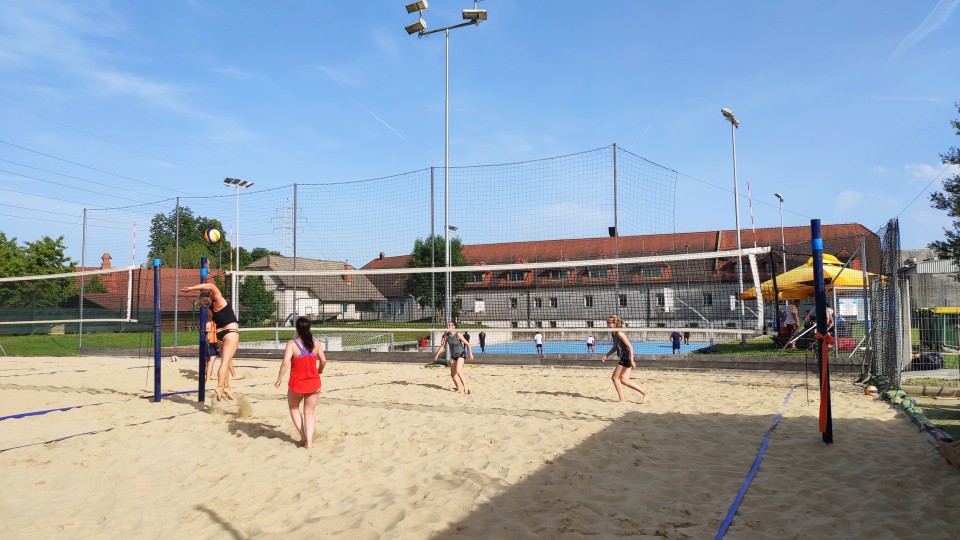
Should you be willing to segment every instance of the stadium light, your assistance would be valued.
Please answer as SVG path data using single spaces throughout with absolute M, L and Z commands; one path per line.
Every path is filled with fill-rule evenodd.
M 780 192 L 774 194 L 779 201 L 780 217 L 781 243 L 782 261 L 782 272 L 786 272 L 787 270 L 785 248 L 785 241 L 783 219 L 783 208 L 784 198 Z
M 785 241 L 783 219 L 783 209 L 784 197 L 779 192 L 774 194 L 779 201 L 780 215 L 781 246 L 782 258 L 782 272 L 786 272 L 787 270 L 785 248 Z M 789 311 L 789 301 L 785 299 L 785 309 Z M 777 312 L 776 314 L 779 321 L 779 308 L 777 308 Z M 779 305 L 777 299 L 775 299 L 775 305 Z M 784 323 L 784 321 L 780 321 L 780 325 Z M 799 322 L 795 323 L 799 325 Z
M 742 295 L 744 291 L 743 280 L 742 255 L 742 251 L 739 210 L 739 199 L 737 173 L 735 132 L 740 123 L 730 108 L 722 108 L 721 112 L 725 119 L 730 122 L 731 126 L 732 139 L 734 184 L 735 212 L 736 239 L 737 243 L 738 258 L 737 263 L 738 285 L 738 300 L 740 304 L 740 329 L 744 329 L 745 317 L 745 306 L 742 299 Z M 741 344 L 746 344 L 746 336 L 741 333 Z
M 405 6 L 408 14 L 412 13 L 426 10 L 428 7 L 428 2 L 425 0 L 415 2 L 411 3 Z
M 235 237 L 236 259 L 235 270 L 240 271 L 240 252 L 239 229 L 239 189 L 248 189 L 255 184 L 250 181 L 230 177 L 226 177 L 223 182 L 226 187 L 234 187 L 236 195 L 235 197 L 236 203 L 236 230 Z M 238 306 L 238 298 L 237 279 L 233 279 L 231 285 L 231 294 L 233 306 Z
M 427 7 L 427 1 L 423 0 L 406 5 L 408 15 L 418 11 L 419 19 L 416 23 L 404 27 L 409 35 L 417 34 L 418 38 L 440 32 L 444 32 L 445 38 L 445 133 L 444 142 L 445 146 L 444 167 L 444 203 L 445 277 L 445 315 L 448 320 L 453 320 L 452 307 L 451 253 L 449 237 L 449 232 L 457 230 L 449 224 L 449 66 L 449 30 L 470 25 L 478 25 L 482 21 L 487 20 L 487 14 L 486 10 L 477 9 L 478 0 L 474 0 L 474 9 L 464 9 L 462 15 L 467 22 L 427 31 L 427 26 L 422 13 Z

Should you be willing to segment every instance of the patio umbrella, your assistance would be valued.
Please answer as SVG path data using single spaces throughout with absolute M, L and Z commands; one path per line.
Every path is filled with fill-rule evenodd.
M 814 297 L 813 266 L 812 256 L 806 263 L 777 276 L 777 284 L 779 292 L 779 300 L 806 300 Z M 862 271 L 846 267 L 833 255 L 823 254 L 823 269 L 825 285 L 828 291 L 835 287 L 863 287 L 863 275 Z M 773 300 L 773 279 L 764 282 L 759 286 L 765 300 Z M 740 299 L 755 299 L 757 295 L 757 287 L 743 291 Z M 868 280 L 878 275 L 867 272 Z

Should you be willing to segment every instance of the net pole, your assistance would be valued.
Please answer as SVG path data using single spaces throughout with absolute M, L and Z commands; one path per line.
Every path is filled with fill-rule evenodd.
M 161 398 L 161 327 L 160 294 L 160 270 L 161 260 L 157 258 L 153 260 L 154 272 L 154 370 L 154 402 L 159 402 Z
M 84 280 L 80 279 L 80 292 L 79 315 L 80 320 L 78 330 L 78 352 L 82 350 L 83 320 L 84 288 Z M 83 228 L 81 254 L 81 271 L 85 270 L 85 256 L 86 244 L 87 222 L 87 209 L 83 208 Z
M 811 219 L 811 245 L 813 257 L 813 273 L 815 296 L 815 307 L 817 315 L 817 332 L 820 343 L 817 350 L 820 367 L 820 385 L 821 399 L 819 421 L 819 429 L 822 434 L 823 442 L 829 444 L 833 443 L 832 420 L 832 412 L 830 394 L 829 362 L 830 336 L 827 326 L 826 314 L 826 295 L 823 268 L 823 241 L 821 235 L 821 221 L 817 219 Z
M 199 367 L 198 402 L 203 403 L 205 399 L 206 366 L 209 361 L 209 348 L 206 339 L 207 309 L 201 307 L 199 320 L 199 353 L 198 357 L 199 361 Z M 201 257 L 200 262 L 200 283 L 206 283 L 208 277 L 209 271 L 208 267 L 209 263 L 207 257 Z
M 180 208 L 179 201 L 180 197 L 178 196 L 175 203 L 176 220 L 175 231 L 175 241 L 176 245 L 175 250 L 175 289 L 178 293 L 174 298 L 174 333 L 173 331 L 174 341 L 173 345 L 175 350 L 178 345 L 179 317 L 178 316 L 179 311 L 178 306 L 179 294 L 179 278 L 180 262 L 179 258 L 180 230 Z

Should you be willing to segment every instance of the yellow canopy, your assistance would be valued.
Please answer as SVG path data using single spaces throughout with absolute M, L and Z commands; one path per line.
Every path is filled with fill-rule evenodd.
M 813 276 L 813 259 L 811 256 L 805 264 L 777 276 L 776 280 L 779 293 L 779 300 L 804 300 L 812 298 L 815 294 Z M 863 283 L 863 272 L 852 268 L 844 268 L 842 263 L 835 257 L 828 254 L 823 254 L 823 274 L 827 291 L 834 287 L 861 287 Z M 773 285 L 773 279 L 762 282 L 760 287 L 764 299 L 774 300 Z M 740 299 L 754 299 L 758 296 L 756 287 L 743 291 Z M 868 279 L 877 275 L 867 272 Z

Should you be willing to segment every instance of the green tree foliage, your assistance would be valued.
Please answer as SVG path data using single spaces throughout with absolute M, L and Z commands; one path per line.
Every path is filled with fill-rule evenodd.
M 263 278 L 256 276 L 248 276 L 241 280 L 238 292 L 242 308 L 237 316 L 243 326 L 260 326 L 267 322 L 271 321 L 276 311 L 274 295 L 266 289 Z
M 428 273 L 410 275 L 407 280 L 405 286 L 406 293 L 412 295 L 421 307 L 431 306 L 431 299 L 435 300 L 434 308 L 442 313 L 445 305 L 446 274 L 441 272 L 432 275 Z M 430 268 L 432 259 L 438 269 L 446 266 L 445 257 L 445 242 L 443 237 L 432 235 L 425 240 L 417 239 L 410 259 L 406 266 L 412 268 Z M 462 241 L 458 238 L 453 238 L 450 243 L 451 259 L 451 266 L 465 266 L 467 261 L 462 251 Z M 468 273 L 452 273 L 451 292 L 454 297 L 463 289 L 469 278 Z M 454 308 L 454 319 L 459 311 L 459 302 Z
M 34 242 L 25 242 L 23 247 L 18 246 L 16 238 L 8 239 L 4 233 L 0 231 L 0 277 L 7 277 L 66 273 L 75 271 L 77 264 L 64 254 L 65 248 L 63 235 L 54 240 L 46 236 Z M 3 283 L 0 287 L 0 307 L 56 307 L 76 293 L 74 278 L 64 278 Z
M 960 261 L 960 172 L 943 181 L 943 192 L 938 191 L 931 194 L 930 198 L 933 208 L 946 211 L 953 221 L 953 230 L 944 228 L 945 240 L 930 242 L 929 247 L 937 251 L 939 257 L 956 261 Z M 942 162 L 947 165 L 960 166 L 960 147 L 951 147 L 948 152 L 941 155 Z M 950 122 L 957 134 L 960 137 L 960 119 L 956 119 Z M 960 102 L 955 106 L 960 114 Z M 954 277 L 960 280 L 960 273 Z
M 269 255 L 282 256 L 282 254 L 276 251 L 269 250 L 265 248 L 259 247 L 255 248 L 251 251 L 247 251 L 244 247 L 240 247 L 240 268 L 245 269 L 250 264 L 260 259 Z
M 95 275 L 90 277 L 89 281 L 84 285 L 84 293 L 108 293 L 109 291 L 98 275 Z
M 179 231 L 180 267 L 187 268 L 199 266 L 200 257 L 209 257 L 212 267 L 216 267 L 222 260 L 224 267 L 229 267 L 230 244 L 224 239 L 214 245 L 204 241 L 203 234 L 207 228 L 216 228 L 223 233 L 223 226 L 219 220 L 194 215 L 190 207 L 182 206 L 179 213 Z M 177 228 L 177 211 L 175 207 L 167 214 L 157 214 L 151 219 L 149 259 L 159 258 L 165 268 L 176 268 Z

